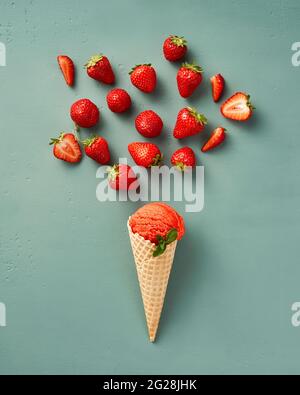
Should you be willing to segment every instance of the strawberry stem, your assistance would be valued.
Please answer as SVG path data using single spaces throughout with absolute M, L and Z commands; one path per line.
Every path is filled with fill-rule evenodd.
M 152 164 L 148 167 L 155 166 L 160 166 L 162 162 L 163 158 L 163 155 L 157 154 L 153 160 Z
M 49 145 L 57 144 L 62 141 L 63 137 L 65 133 L 66 132 L 61 132 L 59 136 L 56 138 L 51 138 L 50 141 Z
M 130 70 L 129 75 L 131 75 L 134 71 L 135 69 L 141 66 L 147 66 L 151 67 L 153 65 L 150 63 L 148 64 L 140 64 L 136 65 Z
M 186 63 L 186 62 L 182 64 L 182 67 L 195 72 L 198 73 L 203 73 L 203 70 L 198 64 L 194 63 Z
M 78 142 L 82 142 L 80 140 L 79 133 L 80 129 L 78 125 L 75 123 L 74 124 L 74 133 L 75 137 Z
M 206 117 L 202 114 L 198 113 L 196 109 L 191 107 L 187 107 L 188 110 L 191 115 L 195 118 L 197 122 L 203 124 L 201 125 L 206 125 L 208 121 Z
M 96 54 L 95 56 L 94 54 L 84 66 L 86 68 L 92 67 L 96 65 L 103 57 L 103 54 Z
M 179 170 L 183 172 L 184 171 L 186 166 L 185 165 L 183 162 L 176 162 L 176 168 Z
M 256 109 L 252 104 L 250 100 L 250 95 L 248 95 L 247 98 L 247 105 L 251 110 L 255 110 Z
M 97 136 L 92 136 L 92 137 L 79 141 L 85 146 L 91 146 L 98 137 Z
M 114 181 L 117 177 L 119 174 L 119 165 L 116 164 L 112 166 L 108 166 L 106 169 L 107 174 L 108 172 L 108 179 L 112 181 Z
M 173 35 L 169 38 L 171 38 L 172 43 L 176 45 L 176 46 L 183 47 L 187 46 L 187 42 L 185 38 L 182 35 L 181 37 L 174 35 Z

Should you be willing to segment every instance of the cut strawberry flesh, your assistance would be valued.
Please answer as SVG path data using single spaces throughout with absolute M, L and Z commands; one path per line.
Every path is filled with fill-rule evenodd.
M 225 139 L 226 135 L 225 134 L 225 129 L 221 127 L 215 129 L 209 139 L 204 145 L 201 150 L 204 152 L 208 151 L 216 147 L 222 143 Z
M 244 121 L 248 119 L 249 119 L 252 114 L 253 108 L 250 102 L 249 101 L 249 96 L 243 93 L 237 93 L 226 101 L 221 107 L 221 111 L 223 115 L 227 118 L 240 121 Z
M 71 137 L 69 140 L 68 136 L 65 136 L 63 140 L 58 143 L 54 145 L 54 155 L 60 159 L 70 162 L 78 162 L 81 158 L 81 153 L 80 148 L 77 144 Z
M 68 57 L 63 55 L 64 56 L 58 56 L 57 59 L 62 72 L 66 82 L 69 86 L 72 86 L 74 82 L 74 65 L 72 60 Z
M 77 159 L 78 156 L 77 153 L 69 143 L 64 142 L 56 146 L 56 150 L 64 159 L 73 160 Z

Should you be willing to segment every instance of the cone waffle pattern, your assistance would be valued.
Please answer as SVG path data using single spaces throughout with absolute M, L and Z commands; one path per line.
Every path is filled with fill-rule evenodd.
M 177 242 L 176 241 L 168 245 L 165 252 L 161 255 L 157 257 L 153 257 L 153 252 L 156 246 L 148 240 L 146 240 L 138 234 L 133 234 L 128 222 L 128 229 L 133 253 L 145 311 L 150 341 L 154 342 L 156 335 L 163 306 L 170 273 L 174 258 Z

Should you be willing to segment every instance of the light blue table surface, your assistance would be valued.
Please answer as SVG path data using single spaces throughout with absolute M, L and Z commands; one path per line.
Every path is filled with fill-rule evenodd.
M 0 374 L 41 374 L 255 374 L 300 373 L 300 329 L 291 325 L 291 305 L 300 299 L 299 221 L 300 217 L 299 151 L 300 137 L 299 107 L 300 67 L 293 67 L 291 45 L 299 39 L 300 1 L 225 0 L 169 1 L 151 0 L 70 1 L 2 0 L 0 7 L 0 41 L 6 45 L 6 67 L 0 67 L 0 301 L 6 305 L 7 327 L 0 327 Z M 149 107 L 160 113 L 165 122 L 164 137 L 157 140 L 166 158 L 180 145 L 171 135 L 177 111 L 187 103 L 178 95 L 175 80 L 177 67 L 164 60 L 161 51 L 162 41 L 171 33 L 185 36 L 189 44 L 189 60 L 197 60 L 205 70 L 203 88 L 187 102 L 205 113 L 209 120 L 209 130 L 221 123 L 228 129 L 228 139 L 222 148 L 208 155 L 201 154 L 200 148 L 207 134 L 184 141 L 196 151 L 199 163 L 205 165 L 205 209 L 197 214 L 184 214 L 184 203 L 173 204 L 185 217 L 187 234 L 178 246 L 157 341 L 154 345 L 148 342 L 142 305 L 126 227 L 126 219 L 141 203 L 100 203 L 95 197 L 97 164 L 85 157 L 80 165 L 72 167 L 54 159 L 47 141 L 63 130 L 70 130 L 69 106 L 78 98 L 88 97 L 100 107 L 102 119 L 96 131 L 109 140 L 114 160 L 127 155 L 127 143 L 140 139 L 134 127 L 135 114 Z M 131 92 L 135 110 L 127 117 L 116 116 L 106 108 L 105 96 L 109 88 L 89 79 L 82 67 L 91 54 L 103 51 L 110 58 L 117 75 L 117 84 Z M 252 120 L 244 125 L 224 120 L 211 99 L 209 77 L 220 71 L 227 80 L 226 97 L 238 90 L 249 92 L 257 109 Z M 159 82 L 157 93 L 146 96 L 131 85 L 127 72 L 135 63 L 153 62 L 157 70 Z M 70 54 L 77 66 L 77 83 L 73 90 L 66 86 L 58 69 L 55 56 L 62 53 Z

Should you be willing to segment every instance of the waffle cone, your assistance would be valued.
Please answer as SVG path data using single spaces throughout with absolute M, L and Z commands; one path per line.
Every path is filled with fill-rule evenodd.
M 143 302 L 150 341 L 154 343 L 156 335 L 164 302 L 166 292 L 169 278 L 174 258 L 177 242 L 176 241 L 168 245 L 164 253 L 157 257 L 153 257 L 153 252 L 156 246 L 148 240 L 146 240 L 137 233 L 133 233 L 128 222 L 128 230 L 139 282 Z

